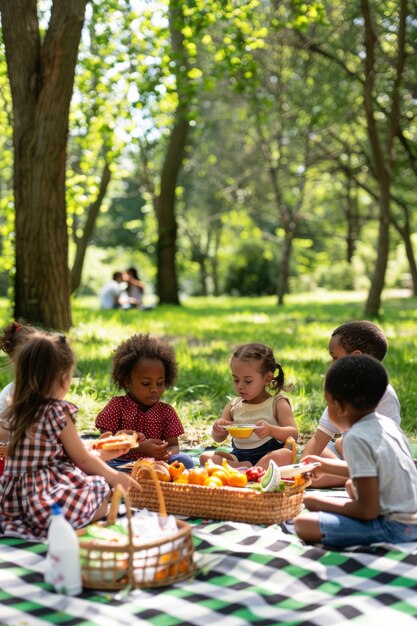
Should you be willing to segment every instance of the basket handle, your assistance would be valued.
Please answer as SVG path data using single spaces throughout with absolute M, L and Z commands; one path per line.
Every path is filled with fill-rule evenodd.
M 165 501 L 163 493 L 161 488 L 160 483 L 155 471 L 152 466 L 151 462 L 144 462 L 142 461 L 140 466 L 137 470 L 134 477 L 137 480 L 142 473 L 144 471 L 148 472 L 154 484 L 156 491 L 158 499 L 159 507 L 159 511 L 160 515 L 166 517 L 167 513 Z M 133 475 L 133 469 L 132 472 Z
M 130 523 L 132 516 L 132 512 L 130 504 L 129 498 L 126 491 L 121 484 L 117 484 L 114 488 L 113 491 L 110 504 L 110 508 L 106 518 L 108 523 L 114 523 L 117 519 L 117 515 L 119 506 L 122 498 L 123 498 L 126 506 L 126 515 Z
M 288 437 L 285 442 L 284 447 L 289 448 L 291 449 L 292 453 L 292 464 L 295 464 L 296 460 L 296 454 L 297 450 L 296 447 L 296 443 L 293 437 Z

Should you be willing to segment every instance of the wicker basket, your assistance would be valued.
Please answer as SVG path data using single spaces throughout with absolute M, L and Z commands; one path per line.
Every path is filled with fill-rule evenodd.
M 83 586 L 90 589 L 118 590 L 128 585 L 138 588 L 144 588 L 168 586 L 191 575 L 194 570 L 191 526 L 182 520 L 177 520 L 178 532 L 151 543 L 135 545 L 132 532 L 130 495 L 126 496 L 123 490 L 119 487 L 114 490 L 109 514 L 106 521 L 98 524 L 104 528 L 115 522 L 122 494 L 126 504 L 128 524 L 128 539 L 126 545 L 115 545 L 99 543 L 93 540 L 83 541 L 82 536 L 86 534 L 86 529 L 82 529 L 77 532 L 80 538 L 81 569 Z M 159 511 L 161 515 L 166 515 L 165 501 L 159 482 L 152 468 L 148 469 L 152 479 L 146 481 L 153 491 L 157 505 L 154 510 Z
M 284 492 L 261 493 L 245 488 L 236 488 L 230 487 L 216 488 L 176 483 L 160 482 L 168 513 L 176 515 L 243 522 L 270 525 L 291 519 L 299 513 L 302 507 L 303 493 L 305 488 L 311 484 L 311 480 L 307 479 L 301 486 L 287 488 Z M 153 511 L 158 510 L 158 502 L 152 482 L 140 475 L 144 465 L 132 469 L 132 477 L 136 479 L 142 487 L 142 491 L 134 494 L 131 500 L 131 505 L 138 508 L 147 508 Z

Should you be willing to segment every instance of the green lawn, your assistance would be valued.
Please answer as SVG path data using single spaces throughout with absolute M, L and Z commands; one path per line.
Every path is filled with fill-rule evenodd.
M 181 307 L 163 306 L 151 311 L 99 311 L 95 298 L 78 298 L 73 303 L 73 327 L 69 335 L 78 358 L 78 371 L 68 397 L 80 408 L 78 423 L 81 432 L 93 432 L 95 415 L 114 394 L 109 377 L 113 349 L 124 339 L 134 333 L 147 332 L 166 337 L 175 347 L 179 365 L 179 377 L 174 389 L 167 390 L 163 399 L 176 407 L 187 432 L 187 442 L 193 444 L 208 444 L 211 423 L 219 414 L 233 391 L 227 358 L 237 344 L 258 340 L 273 347 L 276 358 L 282 364 L 288 382 L 295 384 L 289 395 L 300 432 L 306 435 L 314 431 L 324 406 L 322 387 L 324 374 L 329 363 L 327 347 L 331 331 L 343 321 L 362 318 L 364 294 L 350 293 L 300 294 L 288 297 L 285 307 L 277 308 L 275 298 L 192 298 L 185 300 Z M 412 441 L 417 440 L 415 413 L 417 403 L 417 301 L 397 295 L 385 300 L 378 322 L 389 340 L 389 350 L 384 362 L 389 372 L 391 381 L 399 396 L 402 408 L 402 426 Z M 1 358 L 0 383 L 3 387 L 13 376 L 5 356 Z M 3 327 L 8 321 L 8 304 L 4 299 L 0 304 L 0 314 Z

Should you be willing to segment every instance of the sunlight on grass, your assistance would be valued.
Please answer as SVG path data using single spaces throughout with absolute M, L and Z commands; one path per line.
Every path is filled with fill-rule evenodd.
M 240 343 L 259 341 L 272 346 L 277 360 L 283 365 L 287 383 L 293 383 L 293 389 L 288 392 L 300 431 L 305 434 L 314 431 L 324 406 L 323 381 L 329 362 L 328 343 L 332 329 L 349 319 L 363 319 L 363 306 L 366 294 L 354 292 L 291 294 L 283 307 L 278 307 L 274 297 L 250 298 L 187 298 L 181 306 L 160 306 L 150 311 L 99 311 L 95 297 L 73 299 L 73 326 L 69 336 L 77 356 L 77 372 L 68 396 L 79 408 L 78 429 L 84 432 L 93 432 L 95 416 L 116 392 L 110 381 L 112 353 L 117 345 L 134 333 L 146 332 L 166 337 L 175 348 L 179 366 L 179 376 L 174 388 L 165 391 L 164 400 L 175 406 L 184 424 L 189 444 L 210 444 L 211 423 L 220 414 L 233 390 L 228 362 L 232 350 Z M 415 416 L 417 401 L 417 309 L 416 299 L 400 297 L 405 295 L 396 293 L 384 302 L 379 323 L 389 340 L 389 351 L 384 362 L 402 404 L 402 426 L 411 439 L 417 439 L 417 427 Z M 12 377 L 11 369 L 5 356 L 0 361 L 0 383 L 3 387 Z M 4 326 L 8 321 L 8 302 L 0 300 L 0 314 Z

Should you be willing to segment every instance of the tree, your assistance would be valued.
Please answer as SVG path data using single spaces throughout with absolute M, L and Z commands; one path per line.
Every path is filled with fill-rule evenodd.
M 16 266 L 14 315 L 49 327 L 65 330 L 71 326 L 70 294 L 71 288 L 68 264 L 68 240 L 65 197 L 65 179 L 68 120 L 78 48 L 85 16 L 87 0 L 53 0 L 46 32 L 42 37 L 36 1 L 32 0 L 0 0 L 0 10 L 13 107 L 14 187 L 15 215 L 15 244 Z

